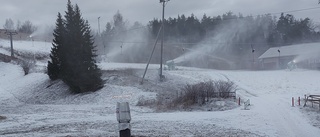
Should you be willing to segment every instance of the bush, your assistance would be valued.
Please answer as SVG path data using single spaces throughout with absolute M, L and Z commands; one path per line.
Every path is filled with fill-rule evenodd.
M 29 73 L 32 67 L 33 68 L 35 66 L 35 62 L 30 60 L 22 60 L 18 61 L 18 64 L 23 68 L 25 75 L 29 74 Z
M 183 108 L 189 107 L 193 105 L 203 105 L 207 102 L 214 98 L 229 98 L 234 97 L 235 99 L 236 90 L 237 90 L 236 86 L 233 82 L 229 81 L 224 81 L 218 80 L 220 81 L 213 81 L 201 82 L 193 85 L 189 85 L 189 84 L 184 87 L 181 92 L 180 95 L 173 100 L 171 105 L 176 106 L 174 107 L 182 105 Z
M 137 103 L 137 106 L 150 106 L 155 105 L 156 101 L 155 99 L 148 99 L 143 96 L 142 96 L 140 97 L 139 98 L 139 99 Z
M 7 118 L 5 116 L 1 116 L 0 114 L 0 120 L 3 120 Z

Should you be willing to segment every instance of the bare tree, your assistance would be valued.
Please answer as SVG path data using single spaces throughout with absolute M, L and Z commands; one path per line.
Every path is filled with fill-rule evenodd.
M 9 30 L 14 30 L 14 23 L 11 18 L 7 19 L 6 20 L 5 25 L 3 27 L 4 29 Z
M 113 17 L 113 22 L 114 28 L 113 28 L 116 32 L 117 33 L 123 32 L 126 28 L 125 26 L 126 24 L 123 19 L 123 18 L 122 14 L 118 11 L 117 12 Z
M 18 30 L 19 32 L 31 34 L 32 33 L 35 31 L 36 31 L 37 27 L 35 26 L 28 20 L 29 21 L 25 21 Z
M 19 30 L 21 28 L 21 24 L 22 24 L 20 20 L 18 20 L 16 26 L 16 30 Z

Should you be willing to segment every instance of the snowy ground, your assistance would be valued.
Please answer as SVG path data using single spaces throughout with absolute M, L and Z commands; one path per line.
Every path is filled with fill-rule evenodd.
M 49 42 L 35 41 L 31 41 L 32 40 L 28 41 L 13 41 L 13 48 L 20 51 L 30 52 L 34 53 L 37 52 L 46 53 L 50 53 L 51 48 L 52 44 Z M 10 42 L 9 40 L 1 39 L 0 40 L 0 46 L 4 48 L 10 48 L 11 46 Z
M 108 81 L 104 88 L 94 93 L 75 95 L 69 93 L 66 86 L 60 81 L 50 81 L 47 75 L 42 73 L 32 73 L 25 76 L 21 66 L 0 62 L 0 115 L 7 119 L 0 119 L 0 136 L 114 136 L 118 135 L 115 107 L 117 101 L 126 101 L 130 102 L 132 121 L 132 135 L 139 136 L 264 136 L 279 137 L 288 136 L 292 137 L 297 136 L 317 137 L 320 133 L 319 111 L 317 107 L 313 108 L 299 106 L 291 107 L 291 97 L 302 97 L 306 94 L 319 94 L 320 71 L 300 70 L 288 71 L 284 70 L 274 71 L 219 71 L 215 70 L 179 67 L 177 71 L 164 71 L 166 82 L 157 82 L 157 71 L 158 65 L 151 65 L 144 85 L 139 84 L 145 64 L 102 63 L 98 66 L 108 73 L 102 78 Z M 236 83 L 239 88 L 238 95 L 242 100 L 250 99 L 251 105 L 249 110 L 244 110 L 242 106 L 231 110 L 221 111 L 164 112 L 158 113 L 151 108 L 136 106 L 140 97 L 154 99 L 157 92 L 169 92 L 188 83 L 192 83 L 210 80 L 230 80 Z

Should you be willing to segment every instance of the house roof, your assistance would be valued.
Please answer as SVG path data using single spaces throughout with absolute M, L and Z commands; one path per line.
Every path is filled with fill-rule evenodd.
M 278 47 L 274 47 L 269 49 L 258 58 L 261 59 L 268 58 L 279 57 L 279 54 L 278 49 L 280 52 L 280 57 L 289 56 L 295 56 L 315 54 L 320 54 L 320 43 L 306 43 L 302 44 L 299 44 L 287 46 Z

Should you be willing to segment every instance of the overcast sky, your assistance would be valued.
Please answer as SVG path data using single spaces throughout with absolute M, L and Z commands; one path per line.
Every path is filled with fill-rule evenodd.
M 200 19 L 205 12 L 209 16 L 216 16 L 231 11 L 236 14 L 241 13 L 244 15 L 253 15 L 271 13 L 275 13 L 302 9 L 317 8 L 315 9 L 289 13 L 298 18 L 304 18 L 308 17 L 319 24 L 320 20 L 320 10 L 318 0 L 170 0 L 166 7 L 165 17 L 175 17 L 182 14 L 189 15 L 193 12 Z M 145 25 L 146 23 L 154 18 L 161 18 L 162 7 L 158 0 L 72 0 L 72 4 L 78 4 L 84 18 L 88 20 L 91 25 L 93 30 L 97 30 L 98 26 L 98 17 L 100 17 L 101 30 L 105 25 L 106 23 L 112 20 L 112 16 L 119 10 L 126 20 L 127 20 L 131 23 L 138 21 Z M 15 25 L 17 20 L 23 21 L 28 20 L 37 25 L 54 25 L 58 11 L 64 14 L 66 7 L 67 0 L 0 0 L 0 27 L 1 29 L 7 18 L 14 19 Z M 273 14 L 278 17 L 279 17 L 279 14 Z

